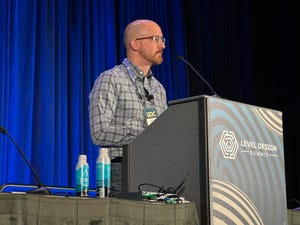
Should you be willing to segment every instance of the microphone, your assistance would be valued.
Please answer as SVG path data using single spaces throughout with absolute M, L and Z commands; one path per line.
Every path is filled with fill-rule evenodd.
M 0 133 L 6 134 L 14 144 L 18 151 L 19 151 L 23 158 L 29 166 L 34 175 L 34 176 L 38 183 L 38 188 L 28 191 L 27 192 L 27 193 L 36 194 L 43 194 L 50 195 L 51 193 L 49 189 L 42 183 L 40 178 L 39 178 L 38 174 L 23 152 L 14 139 L 6 129 L 2 126 L 0 126 Z
M 145 93 L 147 100 L 147 101 L 151 102 L 154 98 L 154 97 L 151 93 L 151 96 L 149 92 L 145 87 L 144 89 Z
M 208 87 L 213 94 L 212 96 L 217 97 L 219 97 L 219 95 L 215 92 L 211 86 L 198 71 L 186 60 L 180 55 L 178 55 L 177 58 L 182 61 L 190 67 L 200 78 Z

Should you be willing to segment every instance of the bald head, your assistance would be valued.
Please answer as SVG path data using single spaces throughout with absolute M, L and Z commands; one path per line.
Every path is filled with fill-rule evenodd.
M 143 19 L 138 19 L 140 20 L 136 20 L 127 25 L 124 32 L 124 44 L 126 49 L 129 48 L 129 44 L 131 41 L 136 39 L 139 38 L 147 36 L 152 35 L 156 32 L 161 33 L 161 30 L 158 24 L 155 22 L 151 20 Z
M 162 63 L 163 59 L 162 54 L 165 47 L 165 40 L 163 34 L 159 25 L 155 22 L 151 20 L 141 19 L 134 21 L 127 25 L 124 31 L 124 43 L 126 50 L 126 56 L 129 61 L 141 69 L 144 75 L 148 74 L 149 70 L 152 65 L 157 65 Z

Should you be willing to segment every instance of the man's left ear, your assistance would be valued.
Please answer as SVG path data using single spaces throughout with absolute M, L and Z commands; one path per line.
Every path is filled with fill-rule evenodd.
M 132 40 L 129 44 L 131 48 L 133 51 L 137 51 L 139 48 L 139 44 L 136 40 Z

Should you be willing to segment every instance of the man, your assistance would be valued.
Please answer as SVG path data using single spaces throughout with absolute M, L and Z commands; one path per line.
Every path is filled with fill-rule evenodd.
M 111 195 L 121 192 L 121 176 L 122 146 L 129 143 L 139 134 L 159 115 L 167 108 L 167 103 L 166 92 L 163 86 L 153 75 L 151 70 L 151 66 L 161 64 L 163 60 L 162 54 L 165 47 L 165 39 L 159 25 L 153 21 L 149 20 L 137 20 L 130 23 L 126 28 L 124 32 L 124 43 L 126 50 L 126 57 L 121 64 L 101 73 L 95 82 L 92 90 L 89 96 L 89 111 L 90 129 L 94 145 L 110 146 L 110 155 L 112 162 L 112 170 Z

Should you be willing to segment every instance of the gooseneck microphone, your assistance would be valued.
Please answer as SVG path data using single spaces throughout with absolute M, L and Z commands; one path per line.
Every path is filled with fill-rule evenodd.
M 217 97 L 219 97 L 219 95 L 215 92 L 211 86 L 197 70 L 186 60 L 180 55 L 178 55 L 177 58 L 182 61 L 190 67 L 195 73 L 195 74 L 199 76 L 201 80 L 205 83 L 213 94 L 212 96 Z
M 23 158 L 29 166 L 34 175 L 34 176 L 38 183 L 38 187 L 35 189 L 28 191 L 27 192 L 27 193 L 36 194 L 43 194 L 50 195 L 51 193 L 49 189 L 42 183 L 40 178 L 38 175 L 38 174 L 23 152 L 14 139 L 8 131 L 2 126 L 0 126 L 0 133 L 6 134 L 14 144 L 18 151 L 19 151 Z

